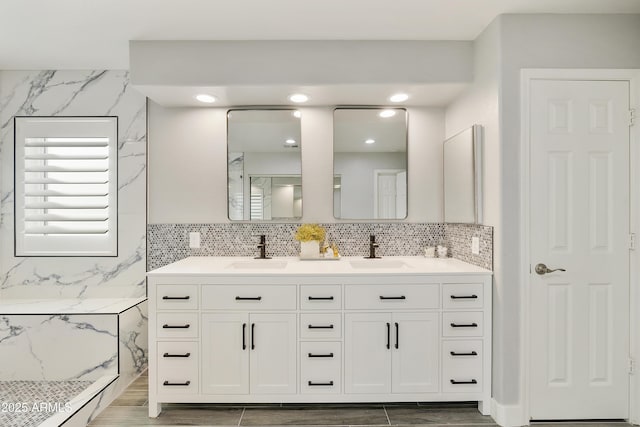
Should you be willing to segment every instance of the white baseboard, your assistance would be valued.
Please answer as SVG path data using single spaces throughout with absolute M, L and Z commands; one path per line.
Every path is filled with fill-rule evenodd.
M 491 415 L 497 424 L 503 427 L 512 427 L 529 425 L 529 420 L 525 419 L 522 406 L 518 405 L 508 405 L 502 404 L 493 399 L 491 401 Z

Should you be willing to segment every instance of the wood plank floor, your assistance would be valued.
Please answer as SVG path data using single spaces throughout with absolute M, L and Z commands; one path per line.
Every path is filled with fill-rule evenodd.
M 148 418 L 148 378 L 145 373 L 133 383 L 106 409 L 92 422 L 90 426 L 110 427 L 163 426 L 303 426 L 389 426 L 422 427 L 457 426 L 496 427 L 491 417 L 481 415 L 474 404 L 459 403 L 449 404 L 320 404 L 315 405 L 303 404 L 277 405 L 181 404 L 165 404 L 159 418 Z M 539 427 L 628 427 L 627 423 L 579 423 L 544 424 Z

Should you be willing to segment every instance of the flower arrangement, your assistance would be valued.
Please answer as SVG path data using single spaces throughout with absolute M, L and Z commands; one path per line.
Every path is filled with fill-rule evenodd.
M 295 239 L 301 242 L 317 241 L 322 242 L 325 238 L 326 232 L 325 228 L 317 224 L 302 224 L 298 229 L 295 235 Z

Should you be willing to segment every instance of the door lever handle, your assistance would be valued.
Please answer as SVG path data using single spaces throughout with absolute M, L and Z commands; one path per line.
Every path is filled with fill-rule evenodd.
M 550 273 L 557 271 L 560 271 L 565 272 L 566 270 L 562 268 L 553 269 L 549 269 L 545 264 L 541 263 L 540 263 L 535 266 L 535 271 L 538 275 L 542 275 Z

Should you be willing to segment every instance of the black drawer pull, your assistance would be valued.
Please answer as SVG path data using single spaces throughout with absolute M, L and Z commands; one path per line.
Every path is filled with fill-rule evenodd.
M 386 323 L 387 333 L 387 341 L 386 348 L 389 349 L 390 349 L 390 323 Z
M 472 295 L 463 295 L 459 296 L 455 295 L 450 295 L 450 298 L 453 299 L 477 299 L 478 297 L 478 296 L 474 294 Z
M 165 300 L 189 300 L 190 298 L 190 296 L 173 297 L 171 296 L 163 296 L 162 299 Z
M 473 328 L 478 327 L 478 324 L 474 322 L 475 323 L 467 324 L 462 324 L 450 323 L 451 327 L 456 328 L 470 327 Z
M 333 324 L 327 325 L 313 325 L 309 324 L 308 327 L 308 329 L 333 329 L 334 327 L 334 325 Z
M 165 358 L 186 358 L 190 357 L 191 353 L 180 354 L 176 354 L 164 353 L 163 356 Z
M 332 358 L 334 357 L 334 353 L 322 354 L 318 354 L 308 353 L 308 357 L 311 358 Z
M 243 322 L 242 327 L 242 350 L 246 350 L 246 328 L 247 324 Z
M 451 356 L 476 356 L 478 355 L 476 351 L 461 353 L 460 353 L 452 351 L 450 353 Z
M 310 301 L 319 300 L 334 300 L 334 298 L 333 296 L 325 297 L 318 297 L 308 296 L 308 300 Z
M 398 349 L 399 347 L 399 323 L 397 322 L 395 322 L 395 330 L 396 336 L 395 349 Z
M 161 327 L 164 329 L 185 329 L 190 328 L 190 324 L 182 325 L 171 325 L 165 324 Z
M 251 350 L 255 350 L 255 341 L 254 343 L 255 337 L 255 323 L 252 323 L 251 326 Z
M 235 299 L 237 301 L 250 300 L 255 301 L 259 301 L 263 298 L 261 296 L 255 297 L 244 297 L 236 296 Z
M 392 297 L 384 296 L 379 296 L 380 300 L 405 300 L 406 298 L 406 296 L 402 295 L 404 296 L 390 296 Z
M 316 382 L 308 381 L 308 386 L 333 386 L 334 384 L 334 382 L 333 381 L 325 382 Z
M 452 379 L 450 380 L 451 384 L 456 385 L 473 384 L 477 384 L 477 380 L 473 379 L 469 381 L 457 381 Z
M 173 383 L 168 381 L 164 381 L 163 385 L 166 386 L 188 386 L 190 385 L 190 381 L 187 381 L 183 383 Z

